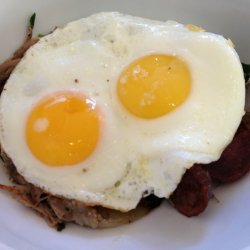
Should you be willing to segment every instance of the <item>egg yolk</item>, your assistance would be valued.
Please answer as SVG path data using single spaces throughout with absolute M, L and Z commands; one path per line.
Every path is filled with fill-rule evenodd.
M 93 152 L 97 145 L 100 129 L 99 112 L 94 101 L 91 99 L 71 93 L 58 93 L 55 95 L 44 99 L 34 107 L 28 117 L 26 125 L 26 138 L 27 144 L 32 153 L 42 162 L 50 166 L 61 166 L 77 164 L 86 159 Z
M 175 109 L 185 101 L 190 93 L 191 83 L 191 76 L 189 68 L 187 64 L 176 56 L 155 54 L 143 57 L 133 62 L 123 71 L 118 79 L 117 86 L 117 93 L 120 100 L 126 109 L 137 117 L 150 119 L 162 116 Z

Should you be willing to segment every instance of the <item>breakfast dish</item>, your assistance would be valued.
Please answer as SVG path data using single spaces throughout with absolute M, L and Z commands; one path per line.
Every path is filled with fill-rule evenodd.
M 230 182 L 238 179 L 249 171 L 250 165 L 248 157 L 250 149 L 249 140 L 248 113 L 243 120 L 245 100 L 245 81 L 240 60 L 230 41 L 221 36 L 206 32 L 202 29 L 193 25 L 183 25 L 172 21 L 162 22 L 124 15 L 119 13 L 100 13 L 68 24 L 41 38 L 32 38 L 32 32 L 29 33 L 26 43 L 7 63 L 3 64 L 1 80 L 3 89 L 0 102 L 0 134 L 2 155 L 10 177 L 18 186 L 12 187 L 1 185 L 2 189 L 9 191 L 24 204 L 34 209 L 45 218 L 49 225 L 59 228 L 66 222 L 72 222 L 91 227 L 111 227 L 130 222 L 141 217 L 160 204 L 163 198 L 168 198 L 177 210 L 188 216 L 197 215 L 203 211 L 212 195 L 211 178 L 221 182 Z M 241 160 L 229 159 L 227 151 L 240 152 Z

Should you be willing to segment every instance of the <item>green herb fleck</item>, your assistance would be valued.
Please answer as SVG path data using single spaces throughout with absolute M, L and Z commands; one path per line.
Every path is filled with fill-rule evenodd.
M 118 187 L 121 183 L 122 182 L 118 181 L 113 185 L 116 187 Z
M 242 65 L 244 73 L 245 81 L 247 82 L 249 80 L 250 76 L 250 64 L 241 63 L 243 64 Z
M 44 34 L 38 34 L 38 38 L 41 38 L 45 36 Z
M 32 29 L 34 28 L 35 21 L 36 17 L 36 13 L 33 13 L 32 17 L 31 15 L 29 22 L 31 30 Z
M 60 232 L 64 229 L 65 229 L 65 224 L 63 223 L 58 223 L 57 226 L 57 231 Z

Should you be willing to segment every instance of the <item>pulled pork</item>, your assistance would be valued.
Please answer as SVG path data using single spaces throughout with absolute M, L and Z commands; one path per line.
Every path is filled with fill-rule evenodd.
M 0 185 L 0 189 L 10 192 L 13 196 L 15 198 L 28 207 L 33 209 L 46 220 L 49 226 L 54 227 L 60 230 L 64 228 L 64 223 L 69 222 L 74 222 L 82 226 L 87 226 L 93 228 L 101 228 L 114 227 L 122 224 L 126 224 L 134 221 L 144 216 L 154 208 L 160 205 L 162 200 L 152 195 L 142 199 L 137 208 L 125 213 L 99 206 L 87 206 L 82 202 L 55 196 L 50 194 L 28 182 L 18 173 L 14 165 L 4 152 L 2 152 L 2 158 L 10 179 L 17 185 L 13 186 Z
M 5 83 L 9 77 L 11 73 L 16 66 L 24 55 L 27 50 L 39 40 L 40 39 L 32 37 L 32 29 L 29 25 L 26 38 L 22 46 L 17 50 L 16 51 L 10 59 L 8 59 L 0 65 L 0 92 L 1 92 L 3 88 Z

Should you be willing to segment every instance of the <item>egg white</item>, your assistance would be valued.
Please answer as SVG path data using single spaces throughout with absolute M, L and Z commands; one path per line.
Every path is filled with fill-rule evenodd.
M 0 100 L 0 136 L 2 147 L 12 160 L 18 171 L 30 182 L 56 195 L 126 211 L 134 208 L 146 191 L 155 193 L 158 197 L 168 197 L 177 186 L 184 172 L 195 163 L 208 163 L 218 159 L 226 145 L 231 141 L 244 113 L 245 94 L 244 81 L 241 65 L 237 54 L 233 48 L 229 46 L 227 40 L 221 36 L 206 32 L 191 32 L 181 24 L 172 21 L 161 22 L 115 13 L 102 13 L 72 22 L 44 37 L 27 52 L 8 80 Z M 95 100 L 102 111 L 102 135 L 95 151 L 87 160 L 74 166 L 52 168 L 45 165 L 33 156 L 26 144 L 24 131 L 27 117 L 32 108 L 43 98 L 53 93 L 66 90 L 81 92 Z M 122 106 L 116 94 L 117 79 L 125 67 L 138 58 L 152 53 L 175 55 L 183 59 L 189 66 L 192 77 L 191 95 L 178 109 L 160 118 L 149 120 L 136 118 Z

